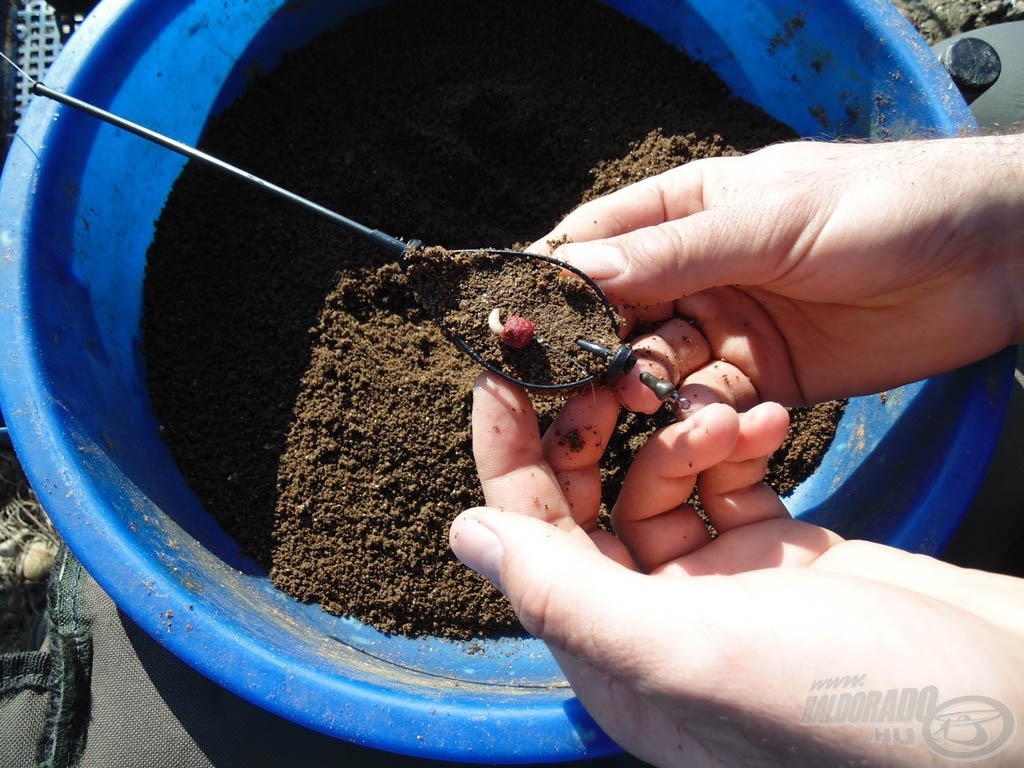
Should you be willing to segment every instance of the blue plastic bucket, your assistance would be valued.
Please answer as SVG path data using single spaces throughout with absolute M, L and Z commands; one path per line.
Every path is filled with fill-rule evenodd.
M 366 625 L 301 604 L 271 587 L 265 574 L 237 566 L 245 560 L 189 491 L 159 437 L 144 383 L 139 341 L 143 268 L 155 221 L 183 162 L 178 156 L 52 103 L 37 99 L 25 115 L 0 184 L 0 357 L 3 373 L 2 408 L 25 470 L 66 542 L 126 614 L 184 661 L 233 692 L 292 721 L 338 737 L 385 750 L 453 760 L 496 762 L 552 761 L 610 754 L 617 749 L 584 712 L 543 644 L 527 638 L 468 643 L 384 636 Z M 969 112 L 927 48 L 887 1 L 648 1 L 611 3 L 716 69 L 737 92 L 808 136 L 852 135 L 875 138 L 956 133 L 973 127 Z M 993 450 L 1009 389 L 1012 359 L 1007 354 L 943 377 L 851 403 L 822 467 L 791 498 L 792 511 L 852 535 L 887 541 L 914 551 L 939 552 L 972 499 Z M 48 84 L 193 144 L 208 117 L 243 92 L 247 72 L 270 69 L 281 55 L 372 2 L 256 0 L 106 0 L 73 37 L 48 76 Z

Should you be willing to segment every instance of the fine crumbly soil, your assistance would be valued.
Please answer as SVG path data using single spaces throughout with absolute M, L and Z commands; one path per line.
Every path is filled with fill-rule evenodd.
M 189 165 L 178 180 L 157 226 L 145 280 L 143 340 L 151 397 L 167 443 L 190 486 L 242 548 L 266 568 L 280 590 L 392 632 L 462 637 L 521 631 L 499 593 L 452 558 L 447 545 L 447 525 L 459 511 L 482 501 L 470 450 L 470 387 L 480 368 L 448 340 L 415 297 L 403 266 L 330 223 L 206 169 Z M 596 2 L 529 0 L 501 5 L 435 0 L 397 3 L 355 18 L 282 62 L 212 123 L 203 139 L 204 149 L 374 227 L 452 249 L 514 246 L 538 237 L 581 201 L 693 158 L 745 152 L 793 136 L 789 129 L 732 96 L 712 73 L 682 56 L 650 32 Z M 610 504 L 633 451 L 667 415 L 651 418 L 625 414 L 604 462 L 605 501 Z M 556 411 L 557 398 L 536 398 L 544 422 Z

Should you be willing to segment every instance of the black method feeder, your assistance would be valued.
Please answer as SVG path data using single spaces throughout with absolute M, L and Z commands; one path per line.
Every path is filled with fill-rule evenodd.
M 369 227 L 289 190 L 255 175 L 207 153 L 89 103 L 49 87 L 31 77 L 1 52 L 1 57 L 31 83 L 31 92 L 35 95 L 50 99 L 100 120 L 188 158 L 217 169 L 317 214 L 367 241 L 389 256 L 403 263 L 408 252 L 422 246 L 422 242 L 414 239 L 403 241 L 380 230 Z M 621 344 L 614 350 L 585 339 L 577 339 L 577 345 L 581 350 L 604 361 L 606 369 L 598 382 L 598 374 L 590 373 L 573 381 L 540 383 L 522 380 L 483 356 L 460 335 L 450 334 L 458 347 L 484 368 L 513 383 L 533 391 L 565 392 L 598 383 L 611 384 L 635 366 L 636 358 L 628 344 Z M 536 259 L 555 265 L 579 277 L 596 296 L 605 310 L 612 329 L 617 327 L 617 315 L 604 294 L 592 279 L 577 268 L 551 257 L 504 249 L 483 248 L 450 253 L 482 253 L 507 259 Z

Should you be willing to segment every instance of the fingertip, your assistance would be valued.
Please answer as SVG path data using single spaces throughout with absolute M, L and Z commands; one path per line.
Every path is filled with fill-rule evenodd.
M 783 429 L 788 429 L 790 422 L 790 414 L 788 409 L 779 403 L 774 401 L 765 401 L 755 406 L 741 416 L 741 419 L 755 420 L 776 425 L 781 425 Z
M 634 338 L 631 344 L 638 362 L 633 370 L 618 383 L 616 390 L 623 407 L 634 412 L 649 414 L 654 413 L 661 406 L 661 402 L 652 390 L 640 381 L 641 373 L 648 373 L 661 380 L 677 383 L 707 363 L 711 356 L 710 349 L 702 334 L 686 319 L 679 317 L 671 317 L 659 324 L 655 330 Z
M 790 415 L 788 409 L 780 404 L 773 401 L 765 401 L 740 414 L 741 435 L 745 436 L 750 434 L 767 436 L 762 441 L 766 440 L 768 436 L 773 436 L 776 442 L 781 443 L 788 432 L 790 424 Z M 774 450 L 774 446 L 768 450 Z
M 740 434 L 735 454 L 735 461 L 758 457 L 766 457 L 778 449 L 785 440 L 788 433 L 790 422 L 789 412 L 785 407 L 772 401 L 766 401 L 745 412 L 740 414 Z
M 514 385 L 505 379 L 491 372 L 486 371 L 477 376 L 473 385 L 474 400 L 482 399 L 499 401 L 507 406 L 517 406 L 530 400 L 522 388 Z
M 523 249 L 525 253 L 546 256 L 550 256 L 551 252 L 543 240 L 531 243 Z
M 702 367 L 685 377 L 678 391 L 681 396 L 687 398 L 695 408 L 713 402 L 725 403 L 739 411 L 747 411 L 761 401 L 758 392 L 744 372 L 732 364 L 723 360 L 716 360 Z
M 569 242 L 556 249 L 552 255 L 583 272 L 596 281 L 609 280 L 618 276 L 626 269 L 626 257 L 620 248 L 602 241 L 591 242 Z

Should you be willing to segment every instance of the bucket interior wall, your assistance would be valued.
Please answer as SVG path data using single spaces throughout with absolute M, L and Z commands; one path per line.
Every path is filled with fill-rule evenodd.
M 147 397 L 139 334 L 145 257 L 161 209 L 184 161 L 176 155 L 73 111 L 37 100 L 24 117 L 5 169 L 0 196 L 3 411 L 27 473 L 67 543 L 128 616 L 189 664 L 240 696 L 305 726 L 377 748 L 444 759 L 527 762 L 599 756 L 618 749 L 582 710 L 546 648 L 530 638 L 495 638 L 482 644 L 386 636 L 361 623 L 300 604 L 274 589 L 192 496 L 163 444 Z M 920 40 L 887 2 L 625 2 L 609 3 L 715 68 L 735 91 L 807 136 L 887 138 L 960 132 L 973 126 L 966 107 Z M 1005 355 L 949 375 L 852 402 L 824 464 L 788 501 L 793 514 L 830 525 L 846 535 L 887 541 L 916 551 L 937 552 L 950 537 L 980 481 L 995 443 L 1009 388 L 1012 359 Z M 334 24 L 379 3 L 265 0 L 198 0 L 184 5 L 158 0 L 105 0 L 72 39 L 48 76 L 48 84 L 188 143 L 196 143 L 208 118 L 240 95 L 250 79 Z M 866 493 L 888 488 L 880 502 Z

